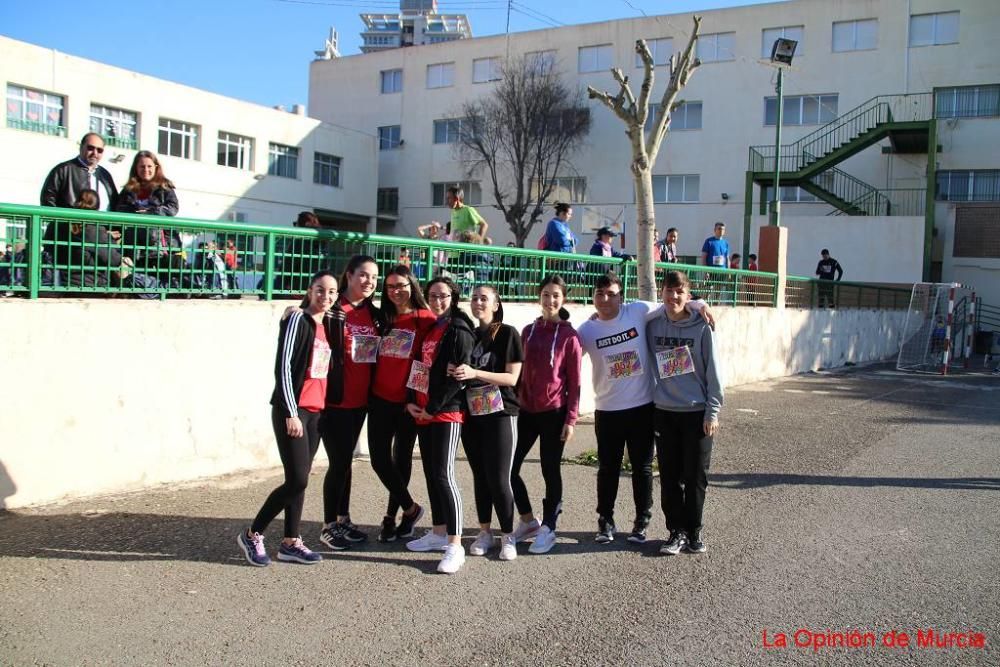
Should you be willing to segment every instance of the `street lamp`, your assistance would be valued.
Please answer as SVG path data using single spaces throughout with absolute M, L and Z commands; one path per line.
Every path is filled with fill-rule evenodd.
M 778 226 L 780 219 L 780 161 L 781 131 L 783 116 L 783 68 L 790 67 L 797 45 L 797 41 L 783 38 L 779 38 L 774 41 L 770 58 L 770 63 L 778 69 L 776 89 L 777 97 L 777 110 L 774 159 L 774 172 L 769 225 Z

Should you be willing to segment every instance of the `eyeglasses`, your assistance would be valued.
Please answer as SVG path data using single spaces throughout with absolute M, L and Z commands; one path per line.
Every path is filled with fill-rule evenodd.
M 447 301 L 451 299 L 452 295 L 450 294 L 428 294 L 428 300 L 435 301 Z
M 385 288 L 386 290 L 395 291 L 410 289 L 410 285 L 409 282 L 401 282 L 397 283 L 392 284 L 386 283 Z
M 102 155 L 105 149 L 102 147 L 100 147 L 92 145 L 86 145 L 85 148 L 86 151 L 92 151 L 96 152 Z

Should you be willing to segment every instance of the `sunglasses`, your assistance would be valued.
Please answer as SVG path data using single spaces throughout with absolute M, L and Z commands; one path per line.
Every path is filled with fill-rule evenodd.
M 88 152 L 90 151 L 94 151 L 102 155 L 105 149 L 102 147 L 100 147 L 92 145 L 86 145 L 85 148 Z

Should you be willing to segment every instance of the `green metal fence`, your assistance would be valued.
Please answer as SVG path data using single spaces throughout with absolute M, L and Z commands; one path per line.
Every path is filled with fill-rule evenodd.
M 321 269 L 342 271 L 351 255 L 366 254 L 375 258 L 382 274 L 398 263 L 408 263 L 420 281 L 442 273 L 454 279 L 467 293 L 477 283 L 496 285 L 505 301 L 536 301 L 538 282 L 547 275 L 560 274 L 568 284 L 570 302 L 588 303 L 595 280 L 609 269 L 620 274 L 627 299 L 637 298 L 636 265 L 633 261 L 584 255 L 456 243 L 318 229 L 269 226 L 7 204 L 0 204 L 0 263 L 0 292 L 36 298 L 43 296 L 127 296 L 143 298 L 301 298 L 312 274 Z M 681 264 L 656 264 L 657 284 L 670 268 L 687 272 L 693 293 L 714 305 L 776 306 L 777 274 Z M 839 307 L 896 307 L 892 289 L 839 282 Z M 788 305 L 804 307 L 817 303 L 818 288 L 808 279 L 789 280 Z
M 785 307 L 810 309 L 819 308 L 860 308 L 890 310 L 906 310 L 909 306 L 911 288 L 895 287 L 861 283 L 797 277 L 788 277 L 786 281 Z

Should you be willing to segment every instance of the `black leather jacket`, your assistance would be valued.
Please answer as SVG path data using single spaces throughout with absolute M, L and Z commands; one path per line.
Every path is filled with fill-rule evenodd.
M 71 208 L 75 205 L 80 191 L 91 188 L 90 176 L 87 168 L 81 161 L 78 156 L 57 165 L 51 170 L 46 179 L 40 194 L 40 204 L 44 206 Z M 115 210 L 119 194 L 109 171 L 98 165 L 96 171 L 97 180 L 106 188 L 112 199 L 108 206 L 108 210 Z M 101 202 L 103 209 L 106 202 Z

